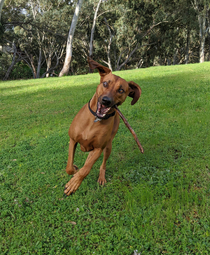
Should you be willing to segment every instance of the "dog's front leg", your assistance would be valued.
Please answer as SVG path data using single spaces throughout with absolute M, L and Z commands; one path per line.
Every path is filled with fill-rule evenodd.
M 70 138 L 69 147 L 69 152 L 67 165 L 66 170 L 67 174 L 72 175 L 76 173 L 78 169 L 79 168 L 75 165 L 73 165 L 73 163 L 75 152 L 77 145 L 77 144 L 74 140 Z
M 67 195 L 69 195 L 73 193 L 78 189 L 81 184 L 83 180 L 89 173 L 93 165 L 97 160 L 100 156 L 102 152 L 102 150 L 101 148 L 97 148 L 90 152 L 83 167 L 75 174 L 74 175 L 69 182 L 65 185 L 65 189 L 64 193 Z

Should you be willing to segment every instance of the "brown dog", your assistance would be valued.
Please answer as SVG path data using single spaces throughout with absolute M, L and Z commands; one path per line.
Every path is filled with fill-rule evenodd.
M 92 60 L 88 60 L 91 69 L 97 68 L 100 75 L 101 76 L 100 83 L 97 88 L 95 93 L 89 103 L 85 104 L 75 117 L 70 127 L 69 132 L 70 139 L 68 163 L 67 162 L 66 172 L 70 175 L 74 175 L 69 182 L 65 185 L 65 189 L 64 193 L 67 195 L 74 193 L 78 188 L 84 179 L 89 173 L 93 165 L 97 160 L 103 151 L 104 155 L 103 162 L 101 166 L 98 181 L 103 186 L 106 182 L 105 176 L 106 166 L 106 162 L 112 150 L 112 141 L 119 127 L 119 116 L 114 107 L 115 105 L 119 106 L 124 102 L 127 96 L 129 96 L 133 98 L 131 105 L 135 104 L 138 100 L 141 94 L 141 89 L 137 84 L 132 81 L 128 82 L 118 76 L 114 75 L 109 68 L 103 66 Z M 90 152 L 83 167 L 79 170 L 73 163 L 74 156 L 77 143 L 79 143 L 82 151 L 86 152 Z

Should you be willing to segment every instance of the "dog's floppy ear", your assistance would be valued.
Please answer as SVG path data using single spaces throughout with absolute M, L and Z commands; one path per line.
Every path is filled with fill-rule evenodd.
M 111 72 L 111 70 L 109 68 L 102 65 L 91 59 L 88 59 L 88 64 L 89 62 L 90 69 L 92 69 L 92 70 L 97 68 L 100 75 L 102 77 Z
M 141 94 L 141 89 L 139 85 L 132 81 L 130 81 L 129 83 L 128 81 L 130 91 L 128 95 L 128 96 L 133 98 L 132 102 L 131 100 L 131 105 L 134 105 L 138 100 Z

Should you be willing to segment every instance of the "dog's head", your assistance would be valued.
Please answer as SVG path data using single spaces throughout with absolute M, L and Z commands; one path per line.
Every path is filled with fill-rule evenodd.
M 110 111 L 112 107 L 121 105 L 125 100 L 127 96 L 132 97 L 131 105 L 134 105 L 138 100 L 141 94 L 141 90 L 140 86 L 132 81 L 128 82 L 120 77 L 113 74 L 112 73 L 110 69 L 100 64 L 93 60 L 88 60 L 90 68 L 93 69 L 97 68 L 100 75 L 101 76 L 100 83 L 97 88 L 96 93 L 98 100 L 97 112 L 97 116 L 102 118 L 103 117 Z

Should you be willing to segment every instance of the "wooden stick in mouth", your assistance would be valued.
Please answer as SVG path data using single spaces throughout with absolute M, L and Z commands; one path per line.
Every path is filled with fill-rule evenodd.
M 136 134 L 132 128 L 129 124 L 128 122 L 121 112 L 116 105 L 114 106 L 121 118 L 125 124 L 126 126 L 132 134 L 142 154 L 143 152 L 144 154 L 144 150 L 139 140 L 138 139 Z

